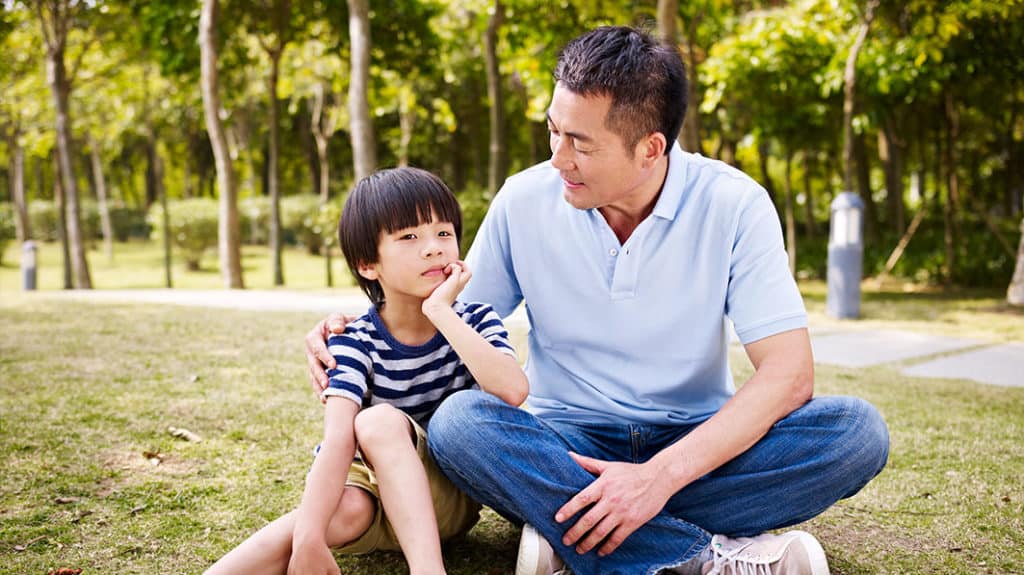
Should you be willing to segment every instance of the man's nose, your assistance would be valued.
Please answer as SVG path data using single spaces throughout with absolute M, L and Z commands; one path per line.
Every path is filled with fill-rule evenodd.
M 571 159 L 571 154 L 565 138 L 559 137 L 552 137 L 550 142 L 552 153 L 551 162 L 552 166 L 561 171 L 571 171 L 575 167 Z

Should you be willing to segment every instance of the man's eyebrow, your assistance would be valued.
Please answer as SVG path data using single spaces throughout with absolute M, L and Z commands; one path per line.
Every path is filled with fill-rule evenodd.
M 572 138 L 577 141 L 588 143 L 593 142 L 593 138 L 585 134 L 580 133 L 576 132 L 564 131 L 562 133 Z M 546 118 L 549 125 L 555 125 L 551 118 L 549 110 L 546 114 Z

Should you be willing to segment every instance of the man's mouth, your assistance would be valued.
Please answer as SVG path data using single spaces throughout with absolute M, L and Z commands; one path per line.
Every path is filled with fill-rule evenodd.
M 562 175 L 562 179 L 565 186 L 570 189 L 578 189 L 584 186 L 584 182 L 577 182 L 570 179 Z

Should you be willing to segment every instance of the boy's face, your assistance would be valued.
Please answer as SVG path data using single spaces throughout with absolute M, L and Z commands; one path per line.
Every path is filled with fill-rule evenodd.
M 378 262 L 370 264 L 362 264 L 358 267 L 360 275 L 368 279 L 379 281 L 388 302 L 402 295 L 425 299 L 447 278 L 446 267 L 459 259 L 459 247 L 452 223 L 439 221 L 434 213 L 430 222 L 422 222 L 416 226 L 402 229 L 392 233 L 382 232 L 378 245 Z

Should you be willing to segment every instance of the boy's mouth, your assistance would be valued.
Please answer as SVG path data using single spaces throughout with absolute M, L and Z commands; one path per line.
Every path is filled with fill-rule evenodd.
M 444 276 L 446 266 L 438 265 L 440 266 L 433 266 L 426 270 L 421 275 L 425 277 L 431 277 Z

